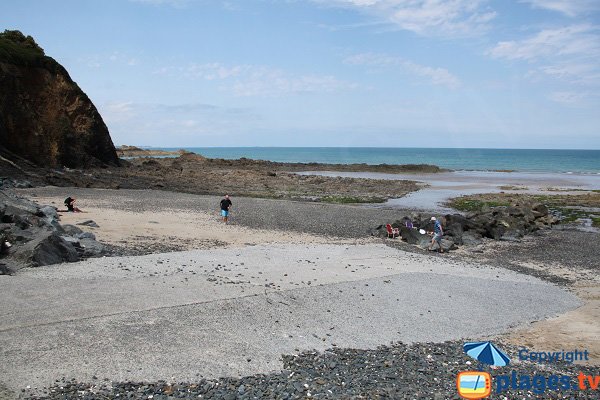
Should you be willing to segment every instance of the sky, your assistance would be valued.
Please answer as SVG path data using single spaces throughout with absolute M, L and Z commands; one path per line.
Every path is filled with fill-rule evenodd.
M 139 0 L 4 0 L 0 17 L 0 29 L 17 29 L 34 38 L 47 54 L 61 63 L 99 109 L 115 144 L 166 147 L 251 146 L 339 146 L 600 149 L 600 0 Z

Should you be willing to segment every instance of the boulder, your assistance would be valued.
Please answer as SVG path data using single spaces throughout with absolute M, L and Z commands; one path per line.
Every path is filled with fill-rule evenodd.
M 83 250 L 82 257 L 85 258 L 100 257 L 106 255 L 107 253 L 105 246 L 93 239 L 87 238 L 83 238 L 79 241 Z
M 75 235 L 74 237 L 78 239 L 87 239 L 96 240 L 96 235 L 90 232 L 83 232 Z
M 424 247 L 428 246 L 431 240 L 430 236 L 425 234 L 421 234 L 416 228 L 407 228 L 401 225 L 400 230 L 400 234 L 403 240 L 405 240 L 407 243 L 419 246 Z
M 74 237 L 78 234 L 84 233 L 83 232 L 81 229 L 74 225 L 68 224 L 64 224 L 66 225 L 62 225 L 62 227 L 65 233 L 66 234 L 70 236 L 74 236 Z
M 483 243 L 482 239 L 482 235 L 474 231 L 468 231 L 463 233 L 462 238 L 462 244 L 464 245 L 471 246 L 475 246 L 479 245 Z
M 450 226 L 456 224 L 460 225 L 463 231 L 470 230 L 478 227 L 478 224 L 472 219 L 473 217 L 469 218 L 465 216 L 458 214 L 449 214 L 445 216 L 446 225 Z
M 546 206 L 542 204 L 520 204 L 511 206 L 495 207 L 484 207 L 482 210 L 464 215 L 458 214 L 448 214 L 441 220 L 444 231 L 444 249 L 455 249 L 457 245 L 477 246 L 482 244 L 483 237 L 506 241 L 520 241 L 524 235 L 550 226 L 558 222 L 557 218 L 550 214 Z M 423 229 L 429 232 L 433 230 L 433 223 L 430 219 L 430 215 L 425 216 L 417 213 L 413 213 L 408 217 L 404 217 L 395 221 L 392 226 L 400 229 L 401 238 L 411 244 L 423 247 L 428 246 L 432 236 L 419 234 L 418 229 L 410 229 L 405 227 L 405 220 L 410 219 L 415 227 Z M 387 235 L 384 224 L 380 226 L 371 232 L 376 236 L 386 237 Z
M 46 225 L 51 226 L 56 229 L 62 232 L 63 230 L 59 222 L 59 216 L 56 207 L 48 206 L 44 206 L 39 209 L 39 211 L 43 216 L 42 222 Z
M 35 239 L 28 242 L 16 249 L 13 255 L 16 259 L 23 262 L 28 265 L 36 267 L 65 262 L 73 262 L 79 260 L 79 256 L 74 246 L 65 240 L 55 232 L 46 231 L 39 234 Z
M 50 206 L 39 207 L 34 203 L 3 191 L 0 194 L 0 254 L 3 273 L 11 273 L 23 267 L 35 267 L 64 262 L 78 261 L 83 257 L 89 257 L 100 256 L 104 254 L 104 247 L 95 241 L 95 235 L 72 225 L 66 225 L 66 229 L 59 224 L 56 209 Z M 13 245 L 9 248 L 3 244 L 7 241 Z M 92 220 L 91 225 L 95 225 Z
M 442 238 L 441 243 L 441 248 L 445 251 L 455 250 L 458 248 L 453 241 L 445 238 Z M 432 252 L 433 251 L 439 250 L 440 246 L 437 242 L 434 242 L 433 246 L 431 248 Z M 429 242 L 428 245 L 429 247 Z
M 460 245 L 464 243 L 463 242 L 462 237 L 464 233 L 463 226 L 459 223 L 455 222 L 446 227 L 444 231 L 444 236 L 448 236 L 452 238 L 452 241 L 456 244 Z

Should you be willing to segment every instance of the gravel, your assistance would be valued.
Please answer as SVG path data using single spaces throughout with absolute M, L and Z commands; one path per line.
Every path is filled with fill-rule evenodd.
M 390 209 L 371 205 L 343 205 L 285 200 L 232 197 L 233 205 L 230 219 L 231 223 L 257 228 L 313 233 L 319 235 L 352 238 L 361 238 L 369 235 L 371 230 L 381 224 L 394 221 L 406 214 L 407 210 Z M 96 206 L 108 207 L 136 212 L 143 211 L 163 211 L 167 209 L 209 212 L 213 213 L 218 209 L 220 197 L 151 190 L 102 190 L 99 197 L 99 189 L 69 188 L 68 193 L 77 198 L 81 208 Z M 21 192 L 40 196 L 62 198 L 67 191 L 63 188 L 49 187 L 23 190 Z
M 284 370 L 275 373 L 213 379 L 201 378 L 184 382 L 155 381 L 149 382 L 111 381 L 99 379 L 83 382 L 63 378 L 50 388 L 23 389 L 22 397 L 49 399 L 82 398 L 86 399 L 111 398 L 154 399 L 173 398 L 243 399 L 352 398 L 439 399 L 458 399 L 456 392 L 456 373 L 476 367 L 462 351 L 462 341 L 439 343 L 390 344 L 369 350 L 344 348 L 332 348 L 325 351 L 307 351 L 296 354 L 282 355 Z M 233 198 L 232 223 L 257 228 L 304 232 L 328 236 L 358 238 L 367 236 L 369 231 L 380 224 L 397 219 L 409 211 L 362 206 L 337 205 L 247 198 Z M 543 265 L 566 264 L 583 279 L 590 273 L 598 274 L 600 252 L 597 233 L 559 230 L 554 229 L 529 236 L 519 243 L 486 242 L 483 249 L 436 256 L 480 262 L 532 275 L 554 283 L 569 285 L 575 280 L 555 275 L 551 270 L 530 268 L 525 264 L 532 263 Z M 81 204 L 104 205 L 132 211 L 179 209 L 214 212 L 220 198 L 213 196 L 199 196 L 158 191 L 105 190 L 99 199 L 94 189 L 70 189 Z M 546 365 L 522 362 L 492 372 L 492 376 L 516 371 L 520 374 L 567 374 L 575 378 L 579 372 L 598 375 L 598 367 L 562 364 Z M 567 399 L 597 399 L 597 391 L 556 391 L 548 390 L 542 398 Z M 540 394 L 530 390 L 511 390 L 492 396 L 503 399 L 539 398 Z M 54 188 L 38 189 L 33 190 L 43 196 L 64 196 L 64 189 Z M 385 241 L 390 245 L 415 253 L 426 253 L 418 248 L 398 242 Z M 518 349 L 500 344 L 514 360 Z
M 284 369 L 276 373 L 214 379 L 200 379 L 189 382 L 160 381 L 154 382 L 115 382 L 94 380 L 90 382 L 80 382 L 64 379 L 47 389 L 45 394 L 30 397 L 34 399 L 60 399 L 73 398 L 88 399 L 111 398 L 146 399 L 186 398 L 221 399 L 376 399 L 459 399 L 456 388 L 456 377 L 459 372 L 477 369 L 478 363 L 462 352 L 462 342 L 453 341 L 441 343 L 421 343 L 410 345 L 396 343 L 369 350 L 332 348 L 322 352 L 309 351 L 283 356 Z M 573 389 L 567 390 L 549 390 L 542 392 L 531 389 L 510 389 L 496 394 L 497 383 L 493 378 L 499 375 L 510 375 L 514 371 L 519 375 L 541 375 L 548 379 L 551 374 L 571 376 L 572 385 L 577 382 L 576 376 L 581 372 L 587 375 L 598 374 L 598 370 L 565 363 L 548 364 L 544 365 L 530 362 L 514 362 L 519 349 L 501 344 L 501 348 L 512 356 L 514 364 L 491 371 L 493 398 L 510 399 L 540 398 L 567 399 L 597 399 L 597 392 Z M 27 395 L 25 388 L 22 394 Z

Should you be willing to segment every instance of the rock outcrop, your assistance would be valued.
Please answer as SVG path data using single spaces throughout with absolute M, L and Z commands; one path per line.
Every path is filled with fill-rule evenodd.
M 4 31 L 0 36 L 0 153 L 5 160 L 8 156 L 14 159 L 23 158 L 43 167 L 63 167 L 76 168 L 108 165 L 117 166 L 119 161 L 107 128 L 96 108 L 87 96 L 70 77 L 66 70 L 55 60 L 45 55 L 43 49 L 38 46 L 30 35 L 26 37 L 19 31 Z
M 0 274 L 10 274 L 23 267 L 35 267 L 65 262 L 72 262 L 91 257 L 105 255 L 104 246 L 95 240 L 95 236 L 89 232 L 84 232 L 77 227 L 70 225 L 61 226 L 58 221 L 59 217 L 55 208 L 50 206 L 41 207 L 34 203 L 11 194 L 6 189 L 0 192 Z
M 550 227 L 560 221 L 552 215 L 544 204 L 522 204 L 505 207 L 499 207 L 487 208 L 479 212 L 465 215 L 459 214 L 447 214 L 441 220 L 444 231 L 442 246 L 445 250 L 454 250 L 460 245 L 471 246 L 481 244 L 484 238 L 506 241 L 518 241 L 527 234 Z M 433 223 L 430 219 L 431 215 L 425 216 L 415 213 L 397 220 L 390 225 L 395 228 L 399 228 L 401 239 L 408 243 L 422 247 L 427 247 L 431 241 L 431 236 L 419 232 L 420 228 L 428 232 L 433 231 Z M 387 237 L 386 225 L 381 225 L 370 232 L 374 236 Z M 406 228 L 406 221 L 411 222 L 415 228 Z

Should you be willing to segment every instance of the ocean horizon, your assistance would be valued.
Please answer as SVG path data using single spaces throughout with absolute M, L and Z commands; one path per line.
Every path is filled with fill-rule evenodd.
M 365 164 L 430 164 L 453 170 L 480 171 L 504 171 L 561 173 L 600 174 L 600 150 L 520 149 L 434 148 L 390 148 L 368 147 L 176 147 L 151 147 L 152 149 L 173 150 L 183 149 L 209 158 L 238 159 L 244 157 L 249 159 L 296 163 Z

